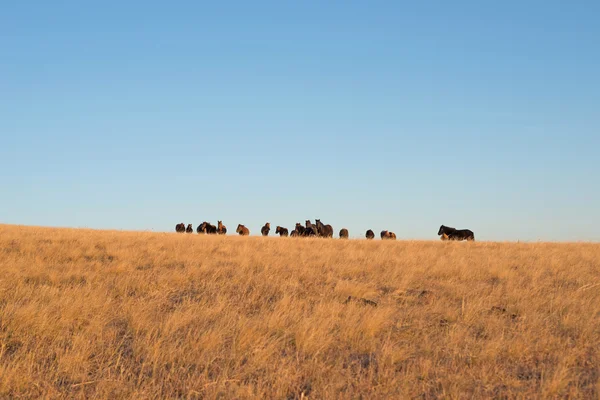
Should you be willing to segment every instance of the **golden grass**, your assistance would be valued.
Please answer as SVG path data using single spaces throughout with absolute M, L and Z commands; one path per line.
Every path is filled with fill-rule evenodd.
M 0 398 L 124 398 L 306 398 L 319 399 L 362 398 L 598 398 L 600 369 L 600 244 L 448 242 L 272 238 L 55 229 L 0 225 Z M 376 301 L 377 307 L 357 301 L 344 302 L 350 296 Z

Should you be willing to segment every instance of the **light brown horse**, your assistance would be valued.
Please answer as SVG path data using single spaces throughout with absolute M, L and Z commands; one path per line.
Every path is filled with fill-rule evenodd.
M 241 224 L 239 224 L 235 232 L 242 236 L 248 236 L 250 233 L 248 228 Z
M 390 231 L 385 230 L 383 231 L 382 231 L 380 235 L 382 240 L 396 240 L 396 234 Z

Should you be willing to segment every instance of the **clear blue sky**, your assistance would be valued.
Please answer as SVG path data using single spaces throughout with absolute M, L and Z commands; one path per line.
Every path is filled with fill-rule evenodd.
M 352 236 L 363 236 L 366 229 L 395 231 L 399 238 L 434 239 L 441 224 L 474 230 L 477 240 L 600 240 L 600 2 L 594 1 L 303 1 L 162 2 L 152 1 L 24 1 L 3 2 L 0 13 L 0 222 L 33 225 L 173 231 L 175 224 L 223 220 L 232 232 L 242 222 L 256 234 L 264 222 L 291 227 L 295 222 L 318 218 L 338 229 L 347 226 Z

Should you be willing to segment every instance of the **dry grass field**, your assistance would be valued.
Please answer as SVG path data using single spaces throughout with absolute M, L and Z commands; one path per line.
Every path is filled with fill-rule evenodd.
M 0 398 L 258 398 L 265 399 L 414 398 L 600 398 L 600 244 L 518 243 L 312 239 L 248 237 L 57 229 L 0 225 Z

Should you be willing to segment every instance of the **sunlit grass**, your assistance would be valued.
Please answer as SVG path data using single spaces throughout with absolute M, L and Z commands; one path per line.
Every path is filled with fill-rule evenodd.
M 167 398 L 358 398 L 554 398 L 558 397 L 599 398 L 600 363 L 600 244 L 450 242 L 269 238 L 35 228 L 0 225 L 0 398 L 28 397 Z

